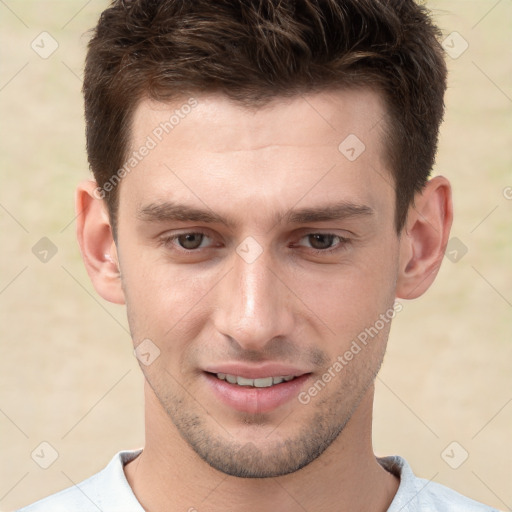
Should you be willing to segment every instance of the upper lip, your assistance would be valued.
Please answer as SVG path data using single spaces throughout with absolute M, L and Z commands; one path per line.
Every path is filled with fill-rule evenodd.
M 281 376 L 293 376 L 297 377 L 310 372 L 292 366 L 274 363 L 270 363 L 257 366 L 252 366 L 240 363 L 225 363 L 206 367 L 204 371 L 216 374 L 219 373 L 238 376 L 250 379 L 254 379 Z

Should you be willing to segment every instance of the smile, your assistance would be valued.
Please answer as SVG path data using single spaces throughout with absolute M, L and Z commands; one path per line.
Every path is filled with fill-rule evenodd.
M 281 383 L 290 381 L 296 378 L 296 377 L 292 375 L 286 376 L 271 376 L 263 378 L 251 379 L 239 376 L 222 373 L 215 373 L 216 377 L 221 380 L 227 381 L 228 383 L 233 384 L 240 386 L 246 386 L 260 388 L 270 387 Z

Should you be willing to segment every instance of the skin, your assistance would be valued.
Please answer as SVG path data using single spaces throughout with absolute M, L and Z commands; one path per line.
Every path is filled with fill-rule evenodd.
M 373 454 L 371 433 L 374 380 L 384 356 L 390 326 L 389 322 L 307 406 L 294 399 L 269 412 L 239 412 L 220 402 L 205 383 L 203 370 L 207 365 L 235 361 L 250 364 L 277 362 L 295 366 L 311 373 L 302 389 L 307 391 L 350 346 L 352 341 L 391 308 L 396 298 L 416 299 L 432 284 L 442 260 L 452 221 L 450 182 L 439 176 L 430 180 L 409 209 L 407 224 L 399 237 L 394 224 L 395 193 L 381 138 L 385 108 L 378 94 L 368 90 L 340 90 L 276 101 L 264 108 L 248 110 L 219 95 L 198 96 L 198 105 L 120 182 L 117 241 L 113 237 L 104 202 L 94 195 L 95 182 L 84 182 L 77 189 L 78 237 L 87 270 L 98 293 L 108 301 L 126 305 L 134 347 L 149 337 L 161 353 L 150 365 L 140 365 L 145 377 L 146 444 L 143 453 L 124 468 L 135 495 L 147 511 L 209 510 L 287 511 L 318 510 L 324 511 L 387 510 L 398 488 L 399 480 L 381 467 Z M 140 148 L 154 129 L 184 103 L 163 104 L 144 99 L 133 116 L 132 150 Z M 291 223 L 285 214 L 301 208 L 320 208 L 341 202 L 365 207 L 372 212 L 328 220 Z M 150 216 L 156 205 L 171 201 L 222 215 L 230 224 Z M 352 163 L 337 148 L 350 133 L 364 142 L 366 150 Z M 263 252 L 250 264 L 235 251 L 248 236 L 254 238 Z M 206 236 L 172 239 L 173 235 L 199 231 Z M 180 242 L 196 242 L 198 249 L 182 249 Z

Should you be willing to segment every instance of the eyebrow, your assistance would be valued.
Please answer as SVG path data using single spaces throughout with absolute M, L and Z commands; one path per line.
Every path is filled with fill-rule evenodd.
M 202 209 L 179 203 L 168 201 L 160 203 L 152 203 L 140 208 L 137 214 L 137 218 L 145 222 L 167 222 L 171 221 L 186 222 L 198 222 L 211 224 L 215 223 L 224 225 L 230 228 L 235 227 L 238 223 L 228 219 L 208 209 Z M 273 216 L 276 223 L 286 222 L 284 223 L 294 224 L 342 220 L 349 218 L 371 216 L 375 213 L 370 206 L 346 202 L 342 202 L 314 207 L 291 209 L 283 214 Z
M 284 215 L 285 222 L 292 223 L 300 223 L 317 222 L 339 220 L 356 217 L 373 215 L 374 211 L 370 206 L 351 203 L 343 202 L 341 203 L 331 204 L 316 208 L 303 208 L 295 210 L 291 210 Z

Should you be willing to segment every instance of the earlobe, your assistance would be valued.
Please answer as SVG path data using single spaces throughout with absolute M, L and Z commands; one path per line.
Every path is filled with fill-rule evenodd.
M 75 200 L 77 219 L 77 225 L 76 230 L 82 256 L 88 274 L 97 292 L 107 301 L 119 304 L 125 303 L 121 280 L 119 264 L 115 242 L 113 238 L 109 217 L 105 201 L 94 194 L 97 187 L 96 182 L 87 180 L 79 184 L 76 191 Z
M 411 299 L 419 297 L 428 289 L 434 280 L 441 265 L 448 240 L 453 217 L 453 211 L 450 182 L 440 175 L 427 182 L 423 190 L 415 196 L 414 205 L 410 206 L 406 223 L 400 239 L 399 271 L 396 294 L 398 298 Z

